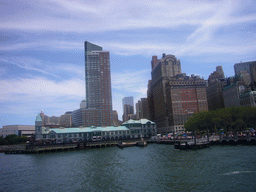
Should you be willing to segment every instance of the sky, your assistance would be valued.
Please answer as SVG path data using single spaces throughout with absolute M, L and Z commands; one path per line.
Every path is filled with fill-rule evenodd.
M 120 120 L 122 115 L 122 97 L 133 96 L 135 104 L 140 98 L 146 97 L 148 80 L 151 80 L 151 57 L 156 54 L 160 59 L 163 53 L 175 55 L 180 60 L 182 72 L 188 75 L 195 74 L 207 79 L 212 72 L 216 70 L 216 66 L 222 65 L 226 77 L 234 75 L 234 64 L 243 61 L 251 61 L 256 60 L 256 0 L 181 0 L 177 1 L 161 0 L 134 1 L 118 0 L 18 0 L 14 1 L 2 0 L 0 4 L 0 126 L 17 124 L 28 125 L 33 125 L 37 114 L 42 111 L 49 116 L 60 116 L 66 112 L 78 109 L 81 101 L 85 98 L 85 81 L 84 40 L 102 46 L 104 51 L 110 51 L 111 80 L 112 84 L 113 110 L 117 110 Z

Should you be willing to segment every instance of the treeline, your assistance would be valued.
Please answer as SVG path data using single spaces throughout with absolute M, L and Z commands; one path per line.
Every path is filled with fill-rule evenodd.
M 249 128 L 255 128 L 256 126 L 256 108 L 254 107 L 232 107 L 228 108 L 224 108 L 213 111 L 203 112 L 196 114 L 189 119 L 185 124 L 184 126 L 187 131 L 208 132 L 206 131 L 213 132 L 217 132 L 223 129 L 223 131 L 240 131 L 245 130 Z
M 0 137 L 0 145 L 6 145 L 19 144 L 26 143 L 27 140 L 28 142 L 28 138 L 25 136 L 21 136 L 21 137 L 14 134 L 10 135 L 9 135 L 4 138 L 2 137 Z

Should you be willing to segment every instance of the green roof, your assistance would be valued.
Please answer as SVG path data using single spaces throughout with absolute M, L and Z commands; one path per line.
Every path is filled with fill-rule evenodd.
M 42 121 L 42 119 L 39 113 L 36 118 L 36 121 Z
M 53 131 L 58 134 L 65 133 L 78 133 L 91 132 L 95 132 L 99 131 L 104 132 L 104 131 L 108 132 L 113 131 L 125 131 L 130 130 L 127 127 L 123 126 L 113 127 L 115 126 L 109 126 L 107 127 L 89 127 L 73 128 L 57 128 L 49 129 L 49 131 L 46 131 L 44 130 L 43 134 L 46 133 Z

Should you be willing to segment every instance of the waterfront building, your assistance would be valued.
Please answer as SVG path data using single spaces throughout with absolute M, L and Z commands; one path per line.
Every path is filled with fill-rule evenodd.
M 30 137 L 31 135 L 35 134 L 35 126 L 33 125 L 4 125 L 0 130 L 0 137 L 6 137 L 6 136 L 14 134 L 18 136 L 26 136 Z
M 35 124 L 36 130 L 36 140 L 43 143 L 47 142 L 54 143 L 61 143 L 82 142 L 98 140 L 120 140 L 131 139 L 148 138 L 156 135 L 156 127 L 155 123 L 151 121 L 146 119 L 136 120 L 130 120 L 124 123 L 120 126 L 95 127 L 95 126 L 88 127 L 56 128 L 51 129 L 43 126 L 42 121 L 40 114 L 36 118 Z
M 164 134 L 175 131 L 176 132 L 180 132 L 184 131 L 184 124 L 190 116 L 191 117 L 194 113 L 208 110 L 206 94 L 206 85 L 205 81 L 198 76 L 191 75 L 191 77 L 185 75 L 185 73 L 181 73 L 181 68 L 180 61 L 173 55 L 169 55 L 163 54 L 163 56 L 159 61 L 155 55 L 152 59 L 152 65 L 157 60 L 158 60 L 158 63 L 153 65 L 151 74 L 152 78 L 148 85 L 148 99 L 150 115 L 151 120 L 155 122 L 157 126 L 158 132 Z
M 102 47 L 85 41 L 84 46 L 85 44 L 85 70 L 86 92 L 86 102 L 88 110 L 86 111 L 90 114 L 94 113 L 96 109 L 95 123 L 94 121 L 93 123 L 94 126 L 108 126 L 113 125 L 112 101 L 111 81 L 110 68 L 110 59 L 108 51 L 102 51 Z M 92 122 L 92 119 L 88 120 Z
M 131 96 L 129 97 L 125 97 L 122 99 L 123 113 L 123 122 L 127 121 L 128 119 L 129 121 L 129 116 L 133 115 L 134 113 L 134 106 L 133 97 Z
M 206 91 L 207 97 L 208 109 L 210 110 L 214 110 L 222 108 L 224 108 L 223 89 L 227 84 L 227 82 L 224 76 L 224 72 L 223 71 L 222 66 L 217 66 L 215 71 L 212 73 L 211 74 L 208 79 Z
M 165 85 L 166 95 L 166 109 L 168 117 L 168 121 L 170 126 L 170 130 L 166 131 L 167 132 L 173 131 L 176 133 L 183 132 L 185 131 L 184 126 L 185 122 L 196 113 L 204 111 L 208 111 L 208 108 L 206 92 L 206 86 L 205 81 L 198 76 L 193 76 L 189 77 L 184 74 L 181 74 L 174 77 L 169 78 Z

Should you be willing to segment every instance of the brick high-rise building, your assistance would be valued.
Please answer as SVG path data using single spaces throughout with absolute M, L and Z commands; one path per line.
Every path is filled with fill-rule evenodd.
M 148 99 L 146 98 L 141 98 L 136 104 L 136 119 L 148 119 L 150 118 L 149 113 L 149 106 Z
M 156 65 L 155 63 L 151 73 L 152 79 L 148 85 L 148 99 L 150 115 L 151 120 L 155 122 L 157 126 L 158 133 L 168 133 L 173 131 L 177 132 L 184 131 L 184 124 L 190 116 L 191 117 L 194 113 L 208 110 L 206 95 L 206 85 L 204 80 L 197 76 L 192 75 L 191 77 L 187 76 L 183 73 L 181 73 L 181 68 L 180 61 L 176 59 L 175 55 L 167 55 L 163 54 L 163 58 L 159 59 Z M 151 63 L 153 64 L 157 59 L 154 55 Z
M 97 110 L 94 126 L 109 126 L 113 125 L 112 98 L 111 84 L 110 65 L 110 59 L 108 51 L 102 51 L 102 47 L 93 44 L 86 41 L 85 43 L 85 70 L 86 92 L 86 102 L 88 110 L 92 109 L 93 113 Z

